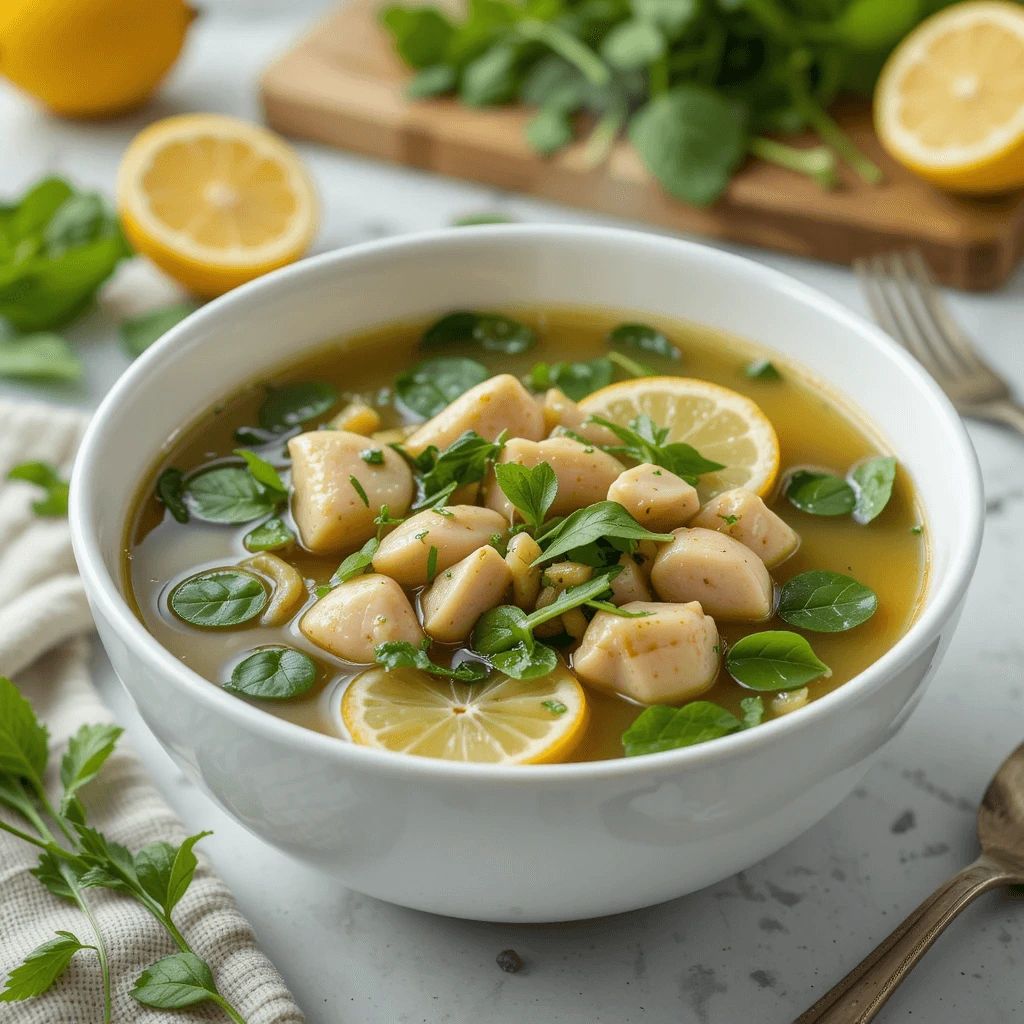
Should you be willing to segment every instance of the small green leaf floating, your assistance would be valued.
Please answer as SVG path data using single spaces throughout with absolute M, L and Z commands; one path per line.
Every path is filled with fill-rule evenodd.
M 249 471 L 256 480 L 266 488 L 279 494 L 287 495 L 287 488 L 281 479 L 277 469 L 257 454 L 244 448 L 234 449 L 234 454 L 242 457 L 245 461 Z
M 308 691 L 316 683 L 317 673 L 316 664 L 307 654 L 286 646 L 261 648 L 250 654 L 234 667 L 229 681 L 224 684 L 224 689 L 248 697 L 267 700 L 283 700 L 298 696 Z
M 496 670 L 518 679 L 533 679 L 548 675 L 556 669 L 558 664 L 558 657 L 554 649 L 544 644 L 529 645 L 524 643 L 520 643 L 507 651 L 499 652 L 490 659 Z
M 272 517 L 249 532 L 243 539 L 243 544 L 246 549 L 251 552 L 277 551 L 290 547 L 295 543 L 296 537 L 290 528 L 278 517 Z
M 771 630 L 745 636 L 731 646 L 726 659 L 726 667 L 735 680 L 751 689 L 762 691 L 786 691 L 800 688 L 820 676 L 830 674 L 830 669 L 816 657 L 808 641 L 794 632 Z
M 281 387 L 268 386 L 266 398 L 258 413 L 259 425 L 266 430 L 281 432 L 324 415 L 338 402 L 338 394 L 335 388 L 326 381 L 292 383 Z
M 739 731 L 745 726 L 734 714 L 716 704 L 706 701 L 695 701 L 678 708 L 665 705 L 654 705 L 644 710 L 622 736 L 622 740 L 625 756 L 629 757 L 661 752 L 697 744 L 722 737 Z
M 258 482 L 248 469 L 237 466 L 221 466 L 202 471 L 186 480 L 184 499 L 190 513 L 200 519 L 211 522 L 236 525 L 252 521 L 273 513 L 282 499 L 282 493 L 275 490 L 269 491 Z
M 176 521 L 183 524 L 189 522 L 190 516 L 184 501 L 185 486 L 182 471 L 174 467 L 168 467 L 161 472 L 157 480 L 156 493 L 159 500 L 167 509 Z
M 773 381 L 778 381 L 782 379 L 780 372 L 777 369 L 768 359 L 763 358 L 752 361 L 745 367 L 744 372 L 745 376 L 750 379 L 766 382 Z
M 681 351 L 662 333 L 649 325 L 638 323 L 624 323 L 613 329 L 607 336 L 607 341 L 613 346 L 637 349 L 667 359 L 678 360 L 682 358 Z
M 875 613 L 878 603 L 877 597 L 872 590 L 851 577 L 828 571 L 816 570 L 802 573 L 789 580 L 782 589 L 778 609 L 779 616 L 791 625 L 812 631 L 833 633 L 849 630 L 867 621 Z
M 188 623 L 205 628 L 223 628 L 241 624 L 258 616 L 267 604 L 268 596 L 264 584 L 253 574 L 235 569 L 223 569 L 196 574 L 177 586 L 171 594 L 170 605 L 177 616 Z
M 470 683 L 483 681 L 489 674 L 488 667 L 479 661 L 465 660 L 453 668 L 440 666 L 432 662 L 427 652 L 431 642 L 427 640 L 418 648 L 405 641 L 391 641 L 380 644 L 375 649 L 375 661 L 388 671 L 407 667 L 416 668 L 430 674 Z
M 891 497 L 896 474 L 896 458 L 889 456 L 879 456 L 867 460 L 854 468 L 849 475 L 848 480 L 856 494 L 856 502 L 853 512 L 853 518 L 859 525 L 866 525 L 876 518 L 885 508 Z
M 614 363 L 606 356 L 589 361 L 579 362 L 536 363 L 532 368 L 525 382 L 533 391 L 545 391 L 551 388 L 557 388 L 573 401 L 579 401 L 588 395 L 612 383 L 614 376 Z
M 412 369 L 399 375 L 395 383 L 395 395 L 400 406 L 423 419 L 430 419 L 461 395 L 491 377 L 490 371 L 480 363 L 472 359 L 457 357 L 444 357 L 422 361 Z
M 832 474 L 803 470 L 799 470 L 792 475 L 785 492 L 787 499 L 797 508 L 812 515 L 831 516 L 846 515 L 853 511 L 857 500 L 854 490 L 846 481 Z
M 458 343 L 475 342 L 486 350 L 510 354 L 522 353 L 532 347 L 536 340 L 533 330 L 526 325 L 507 317 L 470 311 L 457 311 L 442 317 L 423 333 L 421 344 L 428 348 Z

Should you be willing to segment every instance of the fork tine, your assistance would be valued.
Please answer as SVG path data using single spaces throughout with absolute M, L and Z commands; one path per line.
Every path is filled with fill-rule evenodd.
M 912 317 L 908 314 L 892 274 L 881 257 L 873 256 L 868 263 L 868 271 L 874 282 L 877 297 L 884 311 L 880 321 L 893 336 L 934 376 L 942 374 L 942 370 L 935 360 L 930 349 Z
M 898 326 L 891 315 L 882 289 L 882 285 L 870 263 L 863 259 L 856 259 L 853 264 L 853 268 L 869 307 L 872 316 L 881 327 L 896 340 L 906 347 L 901 337 Z

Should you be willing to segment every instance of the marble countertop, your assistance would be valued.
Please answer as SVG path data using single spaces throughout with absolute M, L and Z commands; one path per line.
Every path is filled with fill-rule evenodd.
M 95 676 L 170 803 L 193 830 L 215 829 L 205 847 L 313 1024 L 555 1024 L 671 1024 L 786 1024 L 851 967 L 940 882 L 977 854 L 973 814 L 991 774 L 1024 734 L 1024 635 L 1020 627 L 1024 570 L 1024 439 L 985 424 L 970 424 L 988 490 L 988 532 L 957 637 L 920 707 L 855 793 L 821 823 L 771 858 L 707 890 L 645 911 L 589 922 L 551 926 L 488 925 L 434 917 L 363 897 L 294 864 L 244 831 L 183 776 L 144 727 L 97 646 Z M 305 28 L 322 3 L 312 0 L 282 5 L 265 0 L 217 0 L 197 23 L 185 55 L 160 95 L 146 110 L 113 123 L 79 124 L 51 120 L 0 83 L 0 179 L 5 200 L 44 172 L 58 172 L 109 193 L 126 142 L 151 119 L 187 110 L 209 110 L 257 118 L 257 73 Z M 311 145 L 299 145 L 320 187 L 324 210 L 317 251 L 371 238 L 442 226 L 467 213 L 500 208 L 525 221 L 612 223 L 580 212 L 374 162 Z M 922 1020 L 942 1024 L 972 1019 L 994 1024 L 1024 1018 L 1024 901 L 1004 893 L 984 897 L 949 929 L 879 1016 L 880 1021 Z M 124 315 L 168 301 L 175 288 L 140 260 L 122 269 L 97 308 L 66 333 L 87 361 L 87 380 L 73 392 L 0 384 L 0 392 L 92 408 L 128 363 L 114 336 Z M 988 357 L 1024 391 L 1024 279 L 1021 272 L 998 294 L 949 296 L 955 311 Z M 865 307 L 849 270 L 743 249 L 747 255 L 793 274 L 861 312 Z M 526 969 L 503 974 L 494 957 L 508 947 L 519 951 Z

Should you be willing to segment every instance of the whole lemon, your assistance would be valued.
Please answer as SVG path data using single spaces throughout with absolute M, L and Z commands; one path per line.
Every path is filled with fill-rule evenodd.
M 183 0 L 0 0 L 0 74 L 60 115 L 72 117 L 98 117 L 124 112 L 144 102 L 177 59 L 194 12 Z

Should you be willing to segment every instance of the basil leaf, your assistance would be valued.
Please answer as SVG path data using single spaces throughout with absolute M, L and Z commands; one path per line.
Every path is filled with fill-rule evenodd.
M 205 521 L 229 524 L 240 524 L 261 518 L 274 512 L 282 497 L 281 493 L 276 491 L 268 492 L 249 471 L 238 466 L 222 466 L 199 472 L 185 481 L 185 502 L 191 514 Z
M 532 564 L 537 564 L 596 541 L 601 538 L 637 541 L 648 540 L 669 542 L 673 535 L 653 533 L 640 526 L 624 507 L 613 501 L 602 501 L 575 512 L 542 535 L 536 538 L 544 552 Z
M 215 997 L 219 998 L 211 970 L 207 964 L 192 952 L 180 952 L 163 958 L 152 965 L 140 975 L 130 993 L 133 998 L 143 1005 L 158 1009 L 181 1009 Z
M 465 682 L 481 682 L 489 675 L 488 667 L 479 662 L 470 660 L 461 662 L 454 668 L 448 668 L 434 664 L 424 648 L 417 648 L 405 641 L 389 641 L 375 647 L 375 661 L 389 671 L 398 668 L 409 667 L 416 668 L 428 673 Z M 425 647 L 429 647 L 429 641 L 425 641 Z
M 69 196 L 58 208 L 43 230 L 42 241 L 46 252 L 52 256 L 60 255 L 70 249 L 92 241 L 102 224 L 107 206 L 99 193 L 91 192 Z
M 610 358 L 603 357 L 589 361 L 571 363 L 561 362 L 552 364 L 542 363 L 535 364 L 526 380 L 527 386 L 536 391 L 545 391 L 550 388 L 558 388 L 569 398 L 574 401 L 579 401 L 591 393 L 612 383 L 614 376 L 614 364 Z
M 488 657 L 511 649 L 519 643 L 524 643 L 529 647 L 533 642 L 532 631 L 527 622 L 527 614 L 517 607 L 510 605 L 502 605 L 485 612 L 477 621 L 472 634 L 471 645 L 473 650 Z
M 224 689 L 248 697 L 269 700 L 280 700 L 295 697 L 308 691 L 316 681 L 317 675 L 316 663 L 306 654 L 288 646 L 260 648 L 252 653 L 234 667 L 229 681 L 224 684 Z
M 249 471 L 256 480 L 266 488 L 283 495 L 287 494 L 287 488 L 281 479 L 277 470 L 268 462 L 255 453 L 243 448 L 234 449 L 234 454 L 241 456 L 246 461 Z
M 7 977 L 4 989 L 0 993 L 0 1003 L 21 1001 L 38 996 L 45 992 L 65 973 L 75 953 L 83 949 L 95 949 L 94 946 L 84 945 L 70 932 L 58 931 L 56 937 L 45 942 L 31 951 L 20 965 L 11 970 Z
M 189 512 L 184 501 L 185 486 L 182 472 L 174 467 L 168 467 L 160 473 L 156 485 L 156 494 L 158 499 L 168 510 L 176 521 L 183 524 L 188 522 L 190 518 Z
M 740 704 L 743 713 L 742 720 L 744 729 L 752 728 L 762 723 L 765 709 L 763 699 L 759 696 L 752 696 L 741 699 Z
M 877 517 L 887 505 L 891 497 L 896 473 L 896 459 L 890 456 L 879 456 L 867 460 L 853 469 L 847 479 L 856 492 L 856 502 L 853 512 L 853 518 L 859 525 L 866 525 Z
M 624 454 L 638 462 L 662 466 L 693 485 L 696 485 L 701 475 L 723 469 L 724 465 L 704 458 L 695 448 L 683 442 L 665 443 L 669 433 L 668 428 L 659 427 L 644 413 L 630 421 L 629 428 L 597 416 L 589 416 L 586 423 L 596 423 L 608 429 L 625 443 L 621 445 L 600 445 L 602 450 L 614 454 Z
M 695 701 L 678 708 L 664 705 L 654 705 L 645 709 L 623 734 L 622 739 L 625 756 L 629 757 L 661 752 L 693 745 L 725 736 L 743 729 L 743 723 L 729 711 L 709 701 Z
M 447 490 L 449 496 L 460 486 L 482 480 L 486 472 L 489 462 L 498 457 L 504 445 L 504 434 L 494 442 L 489 441 L 470 429 L 463 434 L 440 454 L 433 448 L 432 463 L 420 477 L 422 496 L 413 506 L 414 510 L 434 504 L 438 496 Z
M 818 659 L 805 638 L 793 632 L 771 630 L 745 636 L 731 646 L 726 657 L 726 667 L 735 680 L 751 689 L 765 691 L 786 691 L 800 688 L 820 676 L 830 674 L 830 669 Z
M 678 360 L 682 358 L 681 352 L 663 333 L 648 325 L 640 323 L 624 323 L 613 329 L 607 336 L 607 342 L 613 346 L 637 349 L 664 358 Z
M 41 789 L 49 755 L 48 750 L 49 733 L 45 725 L 39 722 L 32 707 L 9 678 L 0 675 L 0 772 L 28 780 L 36 787 Z
M 475 360 L 459 357 L 442 357 L 421 362 L 411 370 L 398 375 L 395 384 L 395 396 L 400 406 L 406 411 L 424 419 L 429 419 L 441 411 L 462 394 L 489 378 L 491 374 L 487 368 Z
M 809 514 L 827 516 L 846 515 L 854 509 L 856 502 L 856 496 L 852 487 L 839 477 L 825 473 L 801 470 L 792 475 L 785 492 L 787 499 L 797 508 Z
M 781 375 L 775 366 L 768 359 L 762 358 L 751 362 L 745 367 L 744 372 L 745 376 L 750 379 L 764 381 L 778 381 L 782 379 Z
M 570 113 L 557 104 L 544 107 L 527 122 L 524 131 L 525 136 L 531 147 L 541 155 L 550 156 L 571 143 L 574 137 L 573 124 Z
M 18 337 L 0 339 L 0 377 L 55 382 L 66 382 L 78 380 L 84 372 L 83 364 L 64 339 L 54 333 L 37 333 Z
M 123 321 L 120 326 L 119 331 L 124 348 L 133 358 L 138 356 L 172 328 L 200 307 L 191 302 L 180 302 L 158 309 L 148 311 Z
M 535 530 L 540 528 L 557 495 L 558 484 L 554 469 L 546 462 L 542 462 L 531 468 L 514 463 L 500 463 L 495 465 L 495 474 L 500 489 L 522 515 L 527 525 Z
M 504 316 L 467 311 L 456 311 L 441 318 L 425 331 L 421 340 L 422 345 L 429 348 L 458 343 L 475 342 L 486 350 L 512 354 L 521 353 L 533 346 L 536 339 L 533 331 L 527 326 Z
M 141 887 L 169 915 L 190 886 L 198 861 L 192 849 L 200 840 L 212 834 L 209 830 L 186 838 L 178 847 L 163 841 L 147 844 L 134 857 L 135 870 Z
M 69 483 L 61 478 L 57 470 L 46 462 L 25 462 L 12 466 L 5 478 L 10 481 L 21 481 L 34 484 L 45 491 L 45 495 L 42 499 L 34 500 L 31 506 L 35 515 L 46 518 L 67 516 L 68 509 Z
M 369 465 L 383 465 L 385 461 L 385 457 L 383 451 L 378 448 L 371 447 L 360 451 L 359 456 L 362 460 Z
M 828 571 L 815 570 L 802 573 L 789 580 L 782 589 L 778 609 L 779 616 L 791 625 L 817 632 L 842 632 L 865 622 L 876 612 L 878 601 L 874 592 L 851 577 Z
M 71 739 L 61 761 L 60 776 L 63 792 L 60 805 L 62 813 L 66 813 L 68 807 L 80 789 L 94 779 L 112 752 L 124 729 L 113 725 L 83 725 Z
M 261 613 L 267 602 L 267 592 L 263 583 L 255 576 L 245 571 L 233 570 L 215 570 L 194 575 L 177 586 L 171 594 L 170 607 L 182 619 L 190 624 L 206 628 L 222 628 L 247 622 Z
M 496 654 L 491 659 L 494 668 L 513 678 L 520 679 L 533 679 L 548 675 L 558 667 L 558 655 L 554 649 L 544 644 L 538 643 L 530 645 L 520 642 L 510 649 Z
M 296 536 L 291 530 L 280 518 L 275 516 L 254 528 L 243 539 L 243 545 L 249 552 L 276 551 L 292 546 L 296 540 Z
M 371 537 L 360 550 L 349 555 L 345 558 L 330 579 L 328 584 L 317 589 L 317 597 L 322 597 L 336 586 L 364 573 L 366 569 L 371 566 L 373 557 L 379 546 L 379 541 L 378 537 Z
M 292 383 L 279 388 L 267 386 L 267 395 L 258 413 L 259 425 L 265 429 L 278 433 L 326 414 L 338 402 L 338 394 L 335 388 L 326 381 Z

